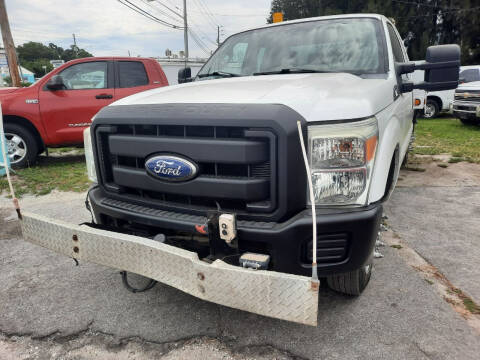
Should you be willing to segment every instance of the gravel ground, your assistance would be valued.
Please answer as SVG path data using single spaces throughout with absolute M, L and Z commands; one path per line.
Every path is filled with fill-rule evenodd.
M 314 328 L 259 316 L 201 301 L 170 287 L 159 284 L 148 293 L 132 294 L 123 289 L 118 271 L 82 262 L 77 268 L 72 260 L 22 241 L 15 229 L 11 210 L 7 210 L 8 200 L 0 200 L 0 260 L 0 359 L 90 359 L 94 358 L 111 359 L 275 359 L 477 359 L 480 352 L 480 336 L 423 278 L 417 271 L 405 263 L 394 248 L 386 247 L 381 249 L 385 257 L 375 261 L 371 283 L 361 297 L 349 298 L 325 289 L 320 290 L 318 327 Z M 390 225 L 400 236 L 451 279 L 454 284 L 476 298 L 474 278 L 479 276 L 472 260 L 479 257 L 474 241 L 470 240 L 475 222 L 452 226 L 478 208 L 478 198 L 472 199 L 472 192 L 455 185 L 442 197 L 442 188 L 423 187 L 398 188 L 387 207 Z M 78 194 L 56 193 L 40 198 L 26 198 L 21 202 L 24 208 L 44 215 L 79 223 L 89 219 L 83 205 L 83 196 Z M 445 253 L 456 254 L 451 263 L 445 261 Z M 465 203 L 474 204 L 466 210 Z

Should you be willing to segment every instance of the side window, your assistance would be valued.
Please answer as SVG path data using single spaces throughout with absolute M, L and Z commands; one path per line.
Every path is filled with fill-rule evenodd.
M 266 48 L 262 47 L 263 48 L 260 48 L 257 54 L 256 71 L 257 72 L 261 72 L 259 71 L 263 68 L 262 67 L 264 60 Z
M 103 89 L 107 88 L 107 62 L 103 61 L 97 62 L 88 62 L 72 65 L 59 73 L 62 77 L 67 90 L 99 89 Z
M 139 86 L 148 85 L 149 81 L 145 68 L 142 62 L 136 61 L 118 61 L 119 77 L 119 87 L 122 88 L 136 87 Z
M 480 76 L 479 69 L 466 69 L 461 72 L 459 76 L 465 83 L 477 81 L 480 81 Z
M 387 24 L 390 39 L 392 46 L 393 53 L 395 62 L 404 62 L 405 60 L 402 48 L 402 45 L 399 40 L 392 25 L 391 24 Z
M 247 51 L 248 43 L 244 43 L 238 42 L 240 43 L 235 44 L 231 50 L 231 54 L 226 55 L 222 61 L 221 67 L 223 72 L 224 71 L 236 74 L 241 74 L 244 61 Z

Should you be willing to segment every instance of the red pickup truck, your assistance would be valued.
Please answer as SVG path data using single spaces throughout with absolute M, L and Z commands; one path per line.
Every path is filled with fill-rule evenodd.
M 8 153 L 12 166 L 19 168 L 33 164 L 39 154 L 45 151 L 47 147 L 54 147 L 83 144 L 83 128 L 90 126 L 91 118 L 103 107 L 121 98 L 150 89 L 169 85 L 167 79 L 160 65 L 153 59 L 124 57 L 95 57 L 73 60 L 54 70 L 29 87 L 21 88 L 0 88 L 0 100 L 3 110 Z

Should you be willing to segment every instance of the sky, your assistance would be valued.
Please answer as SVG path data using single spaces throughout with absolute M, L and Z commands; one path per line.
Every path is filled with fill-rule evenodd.
M 173 29 L 146 18 L 122 4 L 126 0 L 6 0 L 7 11 L 14 41 L 17 46 L 29 41 L 41 42 L 47 45 L 51 42 L 68 49 L 73 42 L 72 34 L 75 33 L 78 46 L 97 56 L 128 56 L 130 51 L 131 56 L 165 56 L 166 48 L 176 53 L 184 48 L 183 39 L 183 30 Z M 189 45 L 190 57 L 208 57 L 208 52 L 216 48 L 217 25 L 221 26 L 221 40 L 234 33 L 265 24 L 270 11 L 271 0 L 187 0 L 188 20 L 190 28 L 203 45 L 203 50 L 195 43 L 193 38 L 189 35 Z M 183 14 L 183 0 L 127 0 L 159 19 L 183 27 L 183 19 L 174 12 Z

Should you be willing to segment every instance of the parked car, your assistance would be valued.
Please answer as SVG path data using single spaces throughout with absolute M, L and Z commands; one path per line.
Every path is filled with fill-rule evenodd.
M 34 163 L 38 154 L 42 153 L 48 147 L 54 147 L 83 144 L 83 130 L 91 124 L 91 118 L 102 108 L 121 98 L 143 91 L 168 85 L 164 72 L 156 60 L 145 58 L 130 58 L 94 57 L 70 61 L 49 73 L 29 87 L 0 89 L 0 100 L 2 104 L 10 161 L 13 167 L 24 167 Z
M 462 123 L 470 125 L 475 124 L 480 124 L 480 81 L 464 83 L 459 86 L 455 92 L 455 97 L 452 109 L 454 116 L 461 120 Z
M 225 40 L 193 80 L 188 68 L 179 71 L 179 85 L 130 96 L 102 109 L 84 134 L 88 173 L 94 184 L 89 191 L 86 202 L 94 220 L 90 227 L 78 227 L 30 214 L 23 214 L 22 225 L 25 239 L 69 256 L 129 271 L 163 282 L 202 299 L 260 314 L 313 325 L 317 322 L 319 278 L 336 291 L 351 295 L 360 295 L 370 280 L 374 247 L 383 211 L 382 205 L 389 197 L 397 181 L 400 166 L 407 153 L 414 125 L 414 90 L 443 90 L 457 88 L 461 49 L 455 44 L 427 48 L 426 62 L 418 65 L 409 61 L 402 41 L 393 23 L 382 15 L 356 14 L 304 19 L 269 25 L 233 35 Z M 416 84 L 411 81 L 411 73 L 418 68 L 427 69 L 424 83 Z
M 433 91 L 427 93 L 427 101 L 424 109 L 423 116 L 426 118 L 435 118 L 442 112 L 450 112 L 454 98 L 455 90 L 448 90 L 444 91 Z M 474 81 L 480 81 L 480 65 L 476 65 L 472 66 L 464 66 L 460 67 L 459 83 L 468 83 Z M 416 70 L 413 75 L 414 81 L 421 81 L 424 76 L 424 70 Z

